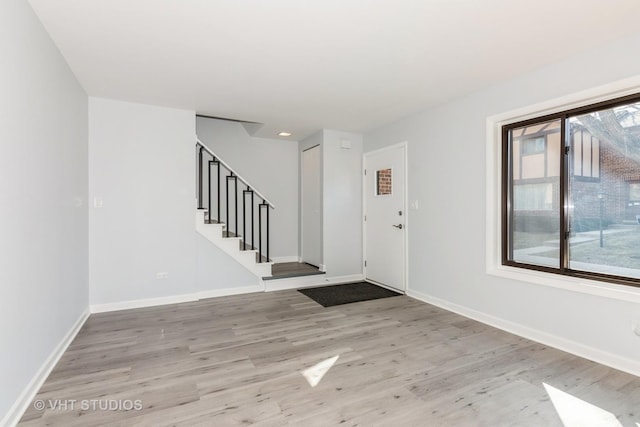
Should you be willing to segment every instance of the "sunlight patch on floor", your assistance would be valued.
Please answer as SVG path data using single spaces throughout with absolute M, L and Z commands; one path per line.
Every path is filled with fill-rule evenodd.
M 543 383 L 546 390 L 551 399 L 553 404 L 565 427 L 622 427 L 622 425 L 613 414 L 596 406 L 562 391 L 547 384 Z
M 334 357 L 324 360 L 313 366 L 301 372 L 311 387 L 315 387 L 322 379 L 339 358 L 339 355 L 334 356 Z

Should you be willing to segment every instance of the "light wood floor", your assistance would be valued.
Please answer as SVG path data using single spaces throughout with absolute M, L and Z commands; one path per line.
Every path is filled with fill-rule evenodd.
M 219 298 L 191 303 L 92 315 L 35 398 L 44 401 L 48 409 L 38 412 L 32 404 L 19 425 L 26 426 L 54 425 L 59 426 L 159 426 L 180 425 L 231 426 L 236 425 L 293 426 L 559 426 L 563 425 L 544 387 L 543 382 L 614 414 L 625 427 L 640 422 L 640 378 L 523 339 L 404 296 L 324 308 L 294 290 Z M 142 410 L 80 410 L 81 401 L 141 401 Z M 331 357 L 340 356 L 316 387 L 311 387 L 301 372 Z M 68 399 L 77 401 L 75 409 L 50 408 L 52 402 Z

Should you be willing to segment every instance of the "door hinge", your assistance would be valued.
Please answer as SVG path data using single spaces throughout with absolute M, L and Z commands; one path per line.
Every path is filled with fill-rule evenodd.
M 367 173 L 367 171 L 365 168 L 364 170 L 364 174 L 366 177 Z
M 364 221 L 366 222 L 367 218 L 366 214 L 364 217 Z
M 570 146 L 567 146 L 564 148 L 565 154 L 569 154 L 570 150 Z
M 365 268 L 367 266 L 367 262 L 365 259 L 364 264 Z

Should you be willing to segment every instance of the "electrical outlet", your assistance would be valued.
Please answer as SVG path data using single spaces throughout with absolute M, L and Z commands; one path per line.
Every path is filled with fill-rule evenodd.
M 167 279 L 168 277 L 168 272 L 160 272 L 156 273 L 156 278 L 160 280 L 163 279 Z
M 103 206 L 103 199 L 100 197 L 95 197 L 94 200 L 94 208 L 102 208 Z

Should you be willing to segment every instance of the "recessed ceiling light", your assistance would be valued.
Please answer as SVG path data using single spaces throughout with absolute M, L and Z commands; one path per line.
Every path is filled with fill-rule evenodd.
M 281 132 L 277 135 L 284 137 L 288 137 L 292 135 L 290 132 Z

